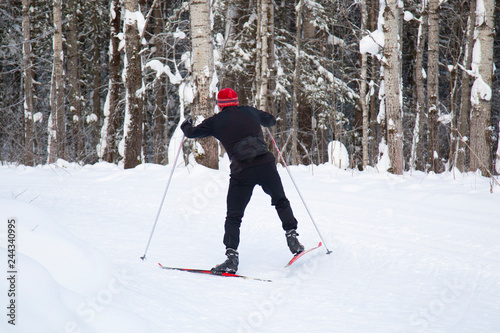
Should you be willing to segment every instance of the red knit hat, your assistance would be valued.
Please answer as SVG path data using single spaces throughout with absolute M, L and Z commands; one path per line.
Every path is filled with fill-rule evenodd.
M 239 105 L 237 93 L 232 89 L 230 88 L 225 88 L 221 90 L 220 90 L 217 96 L 217 103 L 220 108 L 221 108 L 234 105 L 237 106 Z

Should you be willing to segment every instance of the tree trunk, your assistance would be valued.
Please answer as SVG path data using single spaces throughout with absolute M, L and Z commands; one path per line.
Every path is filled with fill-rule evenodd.
M 470 100 L 470 75 L 467 71 L 471 71 L 473 45 L 474 41 L 474 33 L 476 6 L 476 0 L 469 0 L 469 13 L 467 25 L 465 50 L 464 55 L 462 78 L 461 89 L 462 87 L 461 96 L 461 104 L 458 119 L 458 133 L 455 166 L 462 172 L 466 171 L 468 166 L 468 156 L 466 144 L 461 137 L 465 138 L 469 136 L 469 124 L 471 103 Z
M 125 0 L 125 20 L 124 29 L 125 49 L 124 80 L 126 93 L 125 110 L 124 137 L 124 169 L 133 168 L 142 162 L 142 137 L 143 115 L 143 91 L 142 70 L 141 55 L 140 57 L 141 44 L 139 28 L 136 18 L 140 14 L 137 0 Z
M 428 116 L 428 126 L 429 130 L 428 145 L 428 161 L 431 170 L 437 173 L 442 171 L 439 153 L 439 125 L 438 121 L 439 113 L 439 101 L 438 97 L 439 93 L 439 13 L 439 0 L 429 0 L 429 18 L 428 53 L 428 68 L 427 72 L 428 76 L 427 82 Z
M 267 27 L 268 31 L 268 50 L 266 59 L 268 63 L 267 67 L 268 67 L 269 74 L 267 79 L 268 81 L 268 85 L 267 89 L 271 91 L 268 95 L 265 111 L 270 113 L 276 116 L 276 106 L 274 102 L 274 98 L 271 97 L 276 87 L 276 77 L 275 54 L 275 43 L 274 39 L 275 31 L 275 19 L 274 4 L 272 0 L 267 0 L 268 2 L 267 9 L 268 7 L 268 23 Z M 274 131 L 276 127 L 272 126 L 272 131 Z
M 224 41 L 221 50 L 221 57 L 223 63 L 227 62 L 232 55 L 226 51 L 232 48 L 235 42 L 235 38 L 242 29 L 238 23 L 238 19 L 240 16 L 239 11 L 237 5 L 234 1 L 229 1 L 226 6 L 224 21 Z M 238 80 L 237 76 L 228 67 L 224 67 L 219 69 L 220 87 L 234 87 L 235 90 L 238 90 Z M 241 102 L 241 92 L 238 91 Z
M 154 129 L 154 163 L 159 164 L 168 164 L 168 154 L 165 154 L 166 147 L 164 135 L 165 131 L 164 127 L 167 125 L 167 111 L 165 107 L 165 81 L 161 79 L 157 79 L 154 86 L 155 96 L 153 117 Z M 165 49 L 163 40 L 159 37 L 164 31 L 164 21 L 162 15 L 162 5 L 156 5 L 153 12 L 155 38 L 154 42 L 157 56 L 163 56 Z
M 85 138 L 83 134 L 83 126 L 82 107 L 81 103 L 82 101 L 80 85 L 79 68 L 80 67 L 79 60 L 78 33 L 78 24 L 77 9 L 78 3 L 74 0 L 69 0 L 67 4 L 71 15 L 68 15 L 68 29 L 66 38 L 67 52 L 67 62 L 66 73 L 68 85 L 68 100 L 70 108 L 70 113 L 72 120 L 72 139 L 74 152 L 73 155 L 76 161 L 81 161 L 84 157 Z
M 268 0 L 258 0 L 258 14 L 259 18 L 258 27 L 257 42 L 256 77 L 256 104 L 257 108 L 267 111 L 268 101 L 267 95 L 268 93 L 268 82 L 269 78 L 268 71 L 269 73 L 268 64 L 269 52 L 268 35 L 269 37 L 268 27 L 269 9 L 270 5 Z
M 312 150 L 314 134 L 313 125 L 313 110 L 310 101 L 310 96 L 300 92 L 297 97 L 298 99 L 298 125 L 297 142 L 308 150 L 303 154 L 299 154 L 299 163 L 306 165 L 313 163 L 311 156 L 307 153 Z M 301 44 L 304 45 L 311 45 L 315 36 L 315 27 L 313 23 L 314 19 L 313 14 L 310 10 L 303 11 L 302 31 Z M 301 76 L 299 71 L 299 81 Z M 300 86 L 298 90 L 301 90 Z
M 494 27 L 495 25 L 493 17 L 495 0 L 484 0 L 484 6 L 479 6 L 480 2 L 476 8 L 475 33 L 476 38 L 474 45 L 472 70 L 475 75 L 475 79 L 471 91 L 471 101 L 472 107 L 470 127 L 471 150 L 474 154 L 470 162 L 472 171 L 481 170 L 485 176 L 491 167 L 492 144 L 491 146 L 491 108 L 493 65 Z
M 105 161 L 111 163 L 116 162 L 118 157 L 117 144 L 117 135 L 119 127 L 119 111 L 117 107 L 119 99 L 119 92 L 121 81 L 120 77 L 121 59 L 119 49 L 120 40 L 118 36 L 120 32 L 121 18 L 121 9 L 120 0 L 112 0 L 110 11 L 110 23 L 111 29 L 110 34 L 109 57 L 109 73 L 108 92 L 104 108 L 104 121 L 101 132 L 100 143 L 98 149 L 98 155 Z
M 421 11 L 422 13 L 418 29 L 415 70 L 416 96 L 417 98 L 415 111 L 416 115 L 412 141 L 412 144 L 410 160 L 410 168 L 423 171 L 425 168 L 424 154 L 425 122 L 425 92 L 424 88 L 425 80 L 423 72 L 424 47 L 427 34 L 427 22 L 428 20 L 427 3 L 423 1 Z
M 265 108 L 264 110 L 269 113 L 276 117 L 277 117 L 277 107 L 273 92 L 275 91 L 276 87 L 276 78 L 277 72 L 275 64 L 274 66 L 275 58 L 275 46 L 274 42 L 275 28 L 274 5 L 271 0 L 267 0 L 268 2 L 267 6 L 268 10 L 268 20 L 267 31 L 268 41 L 267 39 L 268 46 L 268 50 L 266 59 L 269 74 L 267 78 L 268 84 L 267 89 L 271 92 L 266 94 L 267 95 Z M 279 126 L 272 126 L 269 130 L 271 131 L 271 135 L 275 138 Z M 271 149 L 275 157 L 279 159 L 276 149 Z M 267 136 L 267 132 L 263 135 Z M 272 141 L 268 140 L 269 144 Z
M 100 26 L 100 10 L 95 6 L 92 11 L 92 25 L 95 32 L 96 36 L 93 40 L 92 65 L 92 76 L 93 74 L 92 83 L 92 112 L 95 116 L 94 120 L 91 123 L 91 150 L 90 155 L 87 161 L 91 163 L 94 163 L 98 161 L 95 149 L 99 143 L 99 130 L 100 120 L 102 120 L 101 97 L 102 82 L 101 77 L 103 69 L 101 62 L 101 47 L 103 40 L 100 36 L 102 32 Z
M 384 66 L 385 102 L 385 113 L 387 136 L 388 152 L 391 164 L 391 171 L 395 174 L 403 174 L 403 143 L 402 120 L 402 103 L 401 80 L 401 62 L 400 35 L 401 13 L 397 0 L 389 0 L 384 10 L 383 15 L 385 21 L 384 26 L 384 34 L 385 38 L 384 55 L 385 61 Z
M 192 114 L 196 120 L 199 115 L 206 119 L 212 115 L 215 107 L 215 91 L 212 91 L 211 87 L 214 76 L 214 65 L 212 35 L 210 17 L 211 13 L 210 2 L 205 0 L 191 0 L 190 5 L 191 23 L 192 59 L 192 66 L 193 80 L 195 87 L 195 94 L 192 106 Z M 197 162 L 207 167 L 214 169 L 218 169 L 218 144 L 214 137 L 199 139 L 203 152 L 194 151 L 195 158 Z
M 455 167 L 457 143 L 456 143 L 459 138 L 455 130 L 458 126 L 459 108 L 459 89 L 461 80 L 460 79 L 458 70 L 461 56 L 463 52 L 462 48 L 463 44 L 461 40 L 457 39 L 452 39 L 450 46 L 450 52 L 452 65 L 447 65 L 450 77 L 449 84 L 450 88 L 449 101 L 449 106 L 450 104 L 448 115 L 451 119 L 446 125 L 448 128 L 451 126 L 449 133 L 449 140 L 448 166 L 450 169 Z M 454 34 L 457 36 L 461 35 L 463 31 L 463 26 L 457 24 L 454 29 Z
M 304 4 L 304 0 L 300 0 L 296 6 L 296 24 L 295 63 L 293 75 L 293 82 L 292 105 L 293 109 L 292 118 L 292 126 L 291 131 L 292 149 L 291 153 L 292 157 L 292 164 L 297 165 L 299 164 L 298 146 L 298 134 L 299 124 L 298 120 L 299 114 L 299 83 L 301 74 L 300 63 L 301 38 L 302 24 L 302 13 Z
M 372 164 L 375 164 L 379 155 L 379 144 L 381 141 L 381 131 L 377 116 L 378 106 L 377 108 L 378 97 L 380 93 L 378 89 L 378 85 L 375 83 L 380 74 L 380 69 L 381 67 L 378 62 L 376 57 L 372 57 L 372 61 L 370 65 L 370 80 L 369 87 L 370 85 L 369 114 L 369 125 L 371 136 L 370 134 L 369 148 L 370 154 L 369 158 Z M 374 31 L 378 23 L 376 22 L 378 5 L 381 3 L 377 0 L 370 0 L 370 16 L 369 27 L 370 31 Z
M 54 34 L 53 39 L 53 49 L 54 53 L 51 91 L 51 114 L 49 118 L 49 140 L 48 163 L 53 163 L 59 158 L 65 158 L 65 121 L 64 98 L 63 56 L 62 29 L 62 4 L 61 0 L 54 0 L 53 5 Z
M 30 16 L 31 4 L 31 0 L 23 0 L 23 7 L 22 11 L 23 15 L 23 22 L 22 26 L 23 32 L 23 72 L 24 94 L 24 148 L 25 146 L 24 163 L 27 165 L 32 166 L 36 164 L 35 157 L 35 137 L 34 108 L 34 101 L 33 80 L 34 76 L 33 69 L 33 59 L 31 39 L 31 20 Z
M 368 65 L 367 52 L 361 54 L 361 58 L 360 89 L 360 104 L 362 115 L 362 165 L 365 170 L 369 163 L 368 152 L 368 137 L 369 129 L 368 125 L 369 117 L 369 111 L 367 101 L 368 101 L 367 86 L 367 69 Z M 367 4 L 365 0 L 362 0 L 360 5 L 361 7 L 361 39 L 367 35 L 367 27 L 368 21 Z

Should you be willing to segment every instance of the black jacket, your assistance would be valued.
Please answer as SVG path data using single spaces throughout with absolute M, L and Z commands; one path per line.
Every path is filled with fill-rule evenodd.
M 261 126 L 268 127 L 273 126 L 277 123 L 275 117 L 268 113 L 249 106 L 230 106 L 222 109 L 218 114 L 206 119 L 199 125 L 194 127 L 188 122 L 183 123 L 181 127 L 187 138 L 200 138 L 213 136 L 221 142 L 231 160 L 231 173 L 236 173 L 242 170 L 250 167 L 267 163 L 274 162 L 274 156 L 267 150 L 263 153 L 256 156 L 252 156 L 247 160 L 241 160 L 236 158 L 235 149 L 242 140 L 252 137 L 258 138 L 259 142 L 264 142 Z

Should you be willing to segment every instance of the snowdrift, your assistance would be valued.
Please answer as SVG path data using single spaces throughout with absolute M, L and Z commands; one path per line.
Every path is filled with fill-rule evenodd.
M 6 274 L 10 279 L 0 279 L 0 290 L 10 290 L 11 297 L 7 301 L 8 293 L 2 292 L 3 304 L 9 304 L 10 299 L 15 299 L 15 320 L 10 323 L 2 320 L 3 332 L 45 332 L 49 333 L 60 332 L 147 332 L 147 326 L 134 314 L 114 306 L 116 295 L 131 282 L 124 273 L 114 271 L 111 263 L 95 249 L 91 248 L 51 219 L 44 211 L 32 204 L 27 204 L 17 200 L 0 199 L 0 217 L 5 223 L 10 220 L 15 230 L 15 243 L 8 242 L 15 245 L 15 261 L 3 260 L 3 272 L 14 272 Z M 8 258 L 5 233 L 2 229 L 2 243 L 0 247 L 0 257 Z M 8 262 L 14 266 L 6 268 Z

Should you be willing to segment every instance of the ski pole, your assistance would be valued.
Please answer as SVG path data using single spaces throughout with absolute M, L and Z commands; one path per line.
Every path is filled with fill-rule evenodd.
M 294 179 L 281 153 L 276 142 L 275 141 L 269 129 L 269 128 L 266 127 L 268 133 L 285 167 L 289 176 L 292 181 L 307 212 L 320 238 L 325 247 L 327 254 L 330 254 L 332 251 L 329 250 L 326 243 L 323 238 L 316 224 L 312 215 L 309 210 L 307 205 Z
M 175 157 L 166 187 L 164 191 L 162 199 L 156 215 L 156 216 L 150 235 L 145 251 L 144 256 L 140 257 L 143 261 L 146 257 L 146 254 L 150 245 L 152 238 L 154 232 L 160 215 L 165 198 L 172 178 L 173 173 L 176 167 L 178 158 L 180 154 L 185 137 L 185 135 L 183 135 Z

